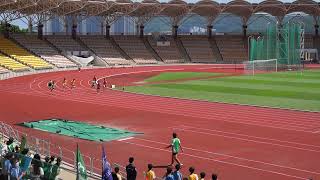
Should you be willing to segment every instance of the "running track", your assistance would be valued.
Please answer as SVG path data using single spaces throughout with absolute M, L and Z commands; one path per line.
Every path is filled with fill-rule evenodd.
M 89 82 L 95 74 L 98 77 L 108 77 L 108 82 L 118 85 L 128 85 L 160 72 L 165 71 L 198 71 L 240 73 L 230 66 L 230 69 L 221 69 L 216 67 L 227 67 L 227 65 L 189 65 L 187 66 L 163 66 L 105 69 L 59 72 L 26 76 L 3 81 L 0 82 L 0 120 L 11 124 L 55 117 L 117 127 L 144 133 L 144 134 L 128 140 L 103 143 L 112 162 L 126 164 L 128 156 L 135 156 L 140 178 L 148 163 L 156 165 L 167 165 L 170 160 L 170 151 L 164 148 L 169 142 L 173 131 L 177 132 L 181 139 L 185 150 L 180 157 L 186 167 L 182 169 L 185 175 L 189 166 L 195 166 L 197 173 L 204 170 L 207 174 L 218 173 L 221 180 L 246 180 L 250 179 L 269 180 L 306 179 L 311 178 L 320 179 L 320 113 L 305 112 L 206 102 L 134 94 L 109 90 L 98 93 L 89 87 Z M 99 143 L 81 140 L 23 128 L 17 126 L 18 130 L 47 139 L 67 149 L 74 150 L 78 142 L 83 153 L 100 159 L 101 150 Z M 61 82 L 64 76 L 69 79 L 75 78 L 77 87 L 73 90 L 61 88 Z M 52 93 L 48 92 L 46 85 L 50 79 L 58 81 L 58 89 Z M 156 173 L 159 177 L 163 175 L 165 169 L 155 169 Z

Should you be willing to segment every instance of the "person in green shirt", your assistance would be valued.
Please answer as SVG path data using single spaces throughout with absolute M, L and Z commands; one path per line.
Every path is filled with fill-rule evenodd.
M 172 141 L 172 143 L 168 146 L 165 148 L 172 148 L 172 160 L 170 165 L 168 166 L 172 166 L 174 162 L 175 161 L 182 166 L 183 164 L 179 161 L 178 156 L 178 155 L 181 149 L 182 153 L 183 151 L 181 144 L 180 139 L 178 138 L 176 133 L 173 133 L 172 136 L 173 136 Z

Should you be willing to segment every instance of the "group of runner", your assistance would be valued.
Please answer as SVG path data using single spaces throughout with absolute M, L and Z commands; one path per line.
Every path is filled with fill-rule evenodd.
M 48 89 L 52 92 L 56 87 L 56 82 L 52 80 L 50 80 L 47 85 L 48 85 Z M 69 86 L 68 87 L 68 82 L 66 78 L 64 78 L 62 82 L 63 89 L 64 88 L 68 88 Z M 75 82 L 77 81 L 74 79 L 73 78 L 70 82 L 70 88 L 72 89 L 76 87 Z
M 96 76 L 94 76 L 91 82 L 91 88 L 96 88 L 97 92 L 100 92 L 101 86 L 104 88 L 107 88 L 107 82 L 106 78 L 103 78 L 102 82 L 101 82 L 98 80 L 97 80 Z M 68 82 L 66 78 L 64 78 L 62 82 L 62 86 L 63 88 L 67 88 L 70 87 L 72 89 L 76 87 L 76 83 L 75 85 L 76 80 L 74 79 L 73 78 L 70 82 L 70 86 L 68 86 Z M 47 85 L 48 85 L 48 89 L 52 92 L 55 88 L 56 86 L 56 82 L 52 80 L 50 80 Z
M 99 80 L 97 80 L 96 76 L 94 76 L 91 82 L 91 88 L 96 88 L 97 92 L 100 92 L 101 86 L 102 83 L 103 88 L 107 88 L 107 83 L 106 78 L 103 78 L 103 80 L 101 84 Z

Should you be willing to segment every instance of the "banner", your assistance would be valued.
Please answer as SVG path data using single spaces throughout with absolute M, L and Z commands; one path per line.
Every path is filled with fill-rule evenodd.
M 107 159 L 105 151 L 103 145 L 102 148 L 102 180 L 113 180 L 112 175 L 112 170 L 110 164 Z
M 87 176 L 85 164 L 83 158 L 79 149 L 78 144 L 77 145 L 76 159 L 77 165 L 77 180 L 86 180 L 87 178 Z

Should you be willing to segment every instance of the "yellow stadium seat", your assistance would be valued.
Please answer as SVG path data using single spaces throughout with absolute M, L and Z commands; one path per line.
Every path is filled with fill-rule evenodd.
M 39 57 L 35 56 L 26 50 L 20 47 L 8 39 L 4 38 L 5 37 L 0 37 L 0 51 L 1 51 L 6 54 L 20 62 L 33 68 L 34 69 L 46 69 L 53 68 L 53 66 Z
M 30 69 L 25 65 L 20 63 L 2 54 L 0 54 L 0 65 L 4 67 L 13 71 L 24 71 Z

